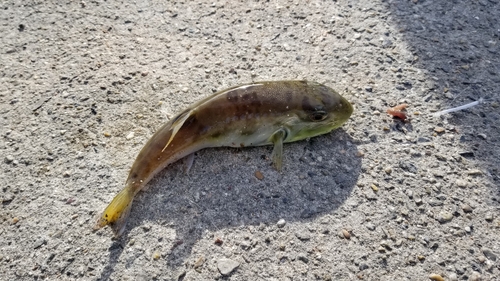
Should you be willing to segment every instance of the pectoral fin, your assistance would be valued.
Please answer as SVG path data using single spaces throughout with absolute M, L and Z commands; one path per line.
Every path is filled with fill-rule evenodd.
M 196 154 L 192 153 L 190 154 L 184 158 L 184 169 L 185 175 L 188 175 L 190 170 L 191 169 L 194 162 L 195 155 Z
M 170 138 L 165 146 L 162 150 L 162 152 L 166 149 L 173 139 L 184 123 L 193 112 L 193 110 L 186 110 L 177 116 L 174 120 L 171 127 L 172 133 L 170 137 Z
M 282 128 L 277 131 L 271 136 L 271 142 L 273 143 L 274 147 L 271 155 L 273 163 L 275 167 L 278 171 L 281 171 L 282 167 L 283 151 L 283 143 L 286 138 L 287 134 L 286 130 Z

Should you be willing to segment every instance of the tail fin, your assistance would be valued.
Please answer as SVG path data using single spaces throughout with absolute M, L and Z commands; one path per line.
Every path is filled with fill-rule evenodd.
M 134 196 L 133 190 L 128 186 L 118 193 L 104 211 L 99 217 L 95 226 L 94 225 L 94 229 L 98 229 L 108 225 L 112 228 L 115 235 L 115 237 L 119 237 L 125 229 L 127 219 L 129 215 L 133 200 Z

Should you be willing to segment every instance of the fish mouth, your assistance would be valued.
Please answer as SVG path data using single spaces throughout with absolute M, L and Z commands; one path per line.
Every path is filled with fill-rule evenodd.
M 338 122 L 341 124 L 345 123 L 350 117 L 352 114 L 354 109 L 353 108 L 352 104 L 349 102 L 344 98 L 343 98 L 340 106 L 339 107 L 337 112 L 333 114 L 335 115 L 334 122 Z

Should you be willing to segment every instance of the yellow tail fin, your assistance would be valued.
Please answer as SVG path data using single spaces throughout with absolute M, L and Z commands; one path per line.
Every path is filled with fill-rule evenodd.
M 129 215 L 133 200 L 134 196 L 133 190 L 128 186 L 118 193 L 104 211 L 99 217 L 95 226 L 94 229 L 98 229 L 103 227 L 107 225 L 110 225 L 116 237 L 120 236 L 123 232 L 125 228 L 126 222 Z

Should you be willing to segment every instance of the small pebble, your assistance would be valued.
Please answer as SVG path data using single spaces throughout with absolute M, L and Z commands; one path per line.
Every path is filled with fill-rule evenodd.
M 415 197 L 415 199 L 414 200 L 417 205 L 421 205 L 423 203 L 421 198 L 419 197 Z
M 446 200 L 447 196 L 446 198 L 446 195 L 442 194 L 438 194 L 436 197 L 437 199 L 442 201 Z
M 421 157 L 422 155 L 422 153 L 420 151 L 412 150 L 410 152 L 413 157 Z
M 429 279 L 436 281 L 443 281 L 445 280 L 441 275 L 437 274 L 430 274 L 429 277 Z
M 361 263 L 358 268 L 360 269 L 358 270 L 362 270 L 360 271 L 368 269 L 370 267 L 365 263 Z
M 17 224 L 15 223 L 19 222 L 19 218 L 18 217 L 14 217 L 12 220 L 12 224 Z
M 47 241 L 45 238 L 41 238 L 36 241 L 35 242 L 33 246 L 33 249 L 37 249 L 48 242 Z
M 7 155 L 5 158 L 5 163 L 9 164 L 10 163 L 14 161 L 14 157 L 11 155 Z
M 456 185 L 461 188 L 466 188 L 467 186 L 467 182 L 465 180 L 461 179 L 457 179 L 455 182 Z
M 146 71 L 143 71 L 141 74 L 141 76 L 145 77 L 146 76 L 150 73 Z
M 264 177 L 262 173 L 260 171 L 256 171 L 255 173 L 255 177 L 260 180 L 262 180 Z
M 204 264 L 205 260 L 205 259 L 202 255 L 194 264 L 193 266 L 195 269 L 202 266 Z
M 392 173 L 392 167 L 389 166 L 384 169 L 385 173 L 390 174 Z
M 445 128 L 441 127 L 435 127 L 434 130 L 436 133 L 443 133 L 445 130 Z
M 127 140 L 129 140 L 133 138 L 134 136 L 134 132 L 129 132 L 126 137 Z
M 304 263 L 308 263 L 309 260 L 308 259 L 306 254 L 302 253 L 300 253 L 299 255 L 298 253 L 297 259 L 303 261 Z
M 392 251 L 392 247 L 389 244 L 387 240 L 383 240 L 380 242 L 380 246 L 381 246 L 390 251 Z
M 182 87 L 182 92 L 187 93 L 189 89 L 190 88 L 185 87 L 183 89 Z
M 458 278 L 457 274 L 453 272 L 454 273 L 449 273 L 448 276 L 450 281 L 457 281 L 458 279 Z
M 4 194 L 2 198 L 1 197 L 0 202 L 5 203 L 13 201 L 15 197 L 13 194 Z
M 428 203 L 429 203 L 430 206 L 442 206 L 444 203 L 443 202 L 433 198 L 431 199 L 430 199 Z
M 109 132 L 105 132 L 103 133 L 105 137 L 111 137 L 111 134 Z
M 155 251 L 152 256 L 152 257 L 154 260 L 158 260 L 161 256 L 161 254 L 157 251 Z
M 411 190 L 407 190 L 407 192 L 406 192 L 409 198 L 412 199 L 413 197 L 413 191 Z
M 344 238 L 349 239 L 351 238 L 351 236 L 350 232 L 345 229 L 342 229 L 342 233 Z
M 470 206 L 467 204 L 463 204 L 461 207 L 464 212 L 467 213 L 471 213 L 473 211 L 471 207 L 472 206 Z
M 375 184 L 372 184 L 371 187 L 373 191 L 377 192 L 379 189 Z
M 489 222 L 493 221 L 493 217 L 492 213 L 487 213 L 485 216 L 485 220 Z
M 453 215 L 449 212 L 445 211 L 441 211 L 437 217 L 437 220 L 441 223 L 445 223 L 451 221 L 453 219 Z
M 473 176 L 481 175 L 483 174 L 481 170 L 475 169 L 467 171 L 467 174 L 470 175 L 475 175 Z
M 280 228 L 282 228 L 286 225 L 286 221 L 284 219 L 280 219 L 277 223 L 277 226 Z
M 487 258 L 492 261 L 496 261 L 497 259 L 496 253 L 495 255 L 493 252 L 493 251 L 487 248 L 483 248 L 482 251 L 482 252 L 486 258 L 487 256 Z
M 226 276 L 228 275 L 234 270 L 238 267 L 239 267 L 240 263 L 236 261 L 230 259 L 224 258 L 220 259 L 219 259 L 217 263 L 217 267 L 219 271 L 221 274 Z
M 304 230 L 300 231 L 300 230 L 296 232 L 295 231 L 295 236 L 300 240 L 304 241 L 312 239 L 311 238 L 311 237 L 310 233 Z
M 481 280 L 481 274 L 479 272 L 475 271 L 473 271 L 469 280 L 473 281 L 477 281 Z

